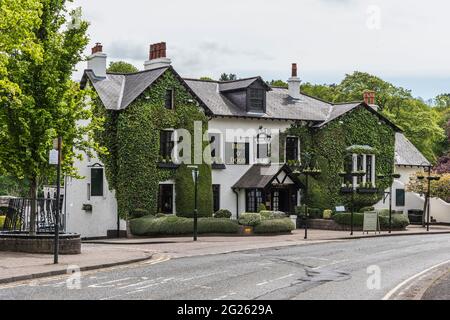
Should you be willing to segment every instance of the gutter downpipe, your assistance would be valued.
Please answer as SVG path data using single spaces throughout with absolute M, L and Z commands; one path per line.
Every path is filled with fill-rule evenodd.
M 236 195 L 236 219 L 239 219 L 239 193 L 238 188 L 233 188 L 233 191 Z

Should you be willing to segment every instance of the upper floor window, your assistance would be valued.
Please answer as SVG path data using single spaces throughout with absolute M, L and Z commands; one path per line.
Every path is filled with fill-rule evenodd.
M 226 154 L 227 158 L 226 160 L 226 164 L 241 164 L 239 165 L 249 164 L 249 143 L 247 142 L 240 143 L 236 142 L 228 142 L 226 145 Z
M 248 111 L 253 111 L 260 112 L 264 111 L 265 99 L 265 90 L 263 89 L 250 88 L 249 91 L 249 100 Z
M 286 137 L 285 146 L 285 157 L 286 162 L 292 160 L 290 161 L 295 161 L 299 160 L 299 142 L 298 137 Z
M 256 138 L 256 158 L 258 162 L 268 163 L 270 162 L 271 152 L 270 136 L 266 133 L 259 133 Z
M 347 185 L 349 183 L 355 186 L 362 184 L 370 183 L 373 186 L 375 186 L 375 155 L 369 154 L 350 154 L 345 158 L 344 165 L 344 171 L 346 172 L 346 176 L 344 177 L 344 181 Z M 358 176 L 354 177 L 351 172 L 362 172 L 366 173 L 362 176 Z
M 172 89 L 168 89 L 166 90 L 165 99 L 165 108 L 168 109 L 173 109 L 174 105 L 174 90 Z
M 209 139 L 211 151 L 211 158 L 213 162 L 221 162 L 222 160 L 221 147 L 221 134 L 219 133 L 209 133 Z
M 103 196 L 103 168 L 91 168 L 91 180 L 90 187 L 91 185 L 90 191 L 90 195 L 93 196 Z
M 170 158 L 171 158 L 172 154 L 172 151 L 174 147 L 173 134 L 173 130 L 161 130 L 160 133 L 160 156 L 165 159 Z

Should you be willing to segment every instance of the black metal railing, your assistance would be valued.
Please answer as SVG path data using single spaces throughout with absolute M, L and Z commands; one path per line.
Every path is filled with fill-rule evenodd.
M 3 227 L 3 231 L 28 232 L 31 230 L 31 222 L 33 203 L 34 201 L 35 221 L 35 229 L 37 233 L 47 233 L 54 232 L 55 228 L 56 206 L 56 199 L 41 198 L 37 199 L 25 198 L 16 198 L 14 199 L 10 199 L 6 216 Z M 62 199 L 60 202 L 60 219 L 59 230 L 64 232 L 64 220 L 61 213 L 62 211 Z

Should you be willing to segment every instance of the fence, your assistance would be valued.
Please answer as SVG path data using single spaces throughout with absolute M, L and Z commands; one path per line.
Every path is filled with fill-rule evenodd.
M 54 232 L 55 228 L 56 206 L 56 199 L 40 198 L 41 199 L 19 198 L 10 199 L 6 216 L 3 227 L 3 231 L 29 232 L 31 227 L 32 205 L 34 201 L 35 207 L 35 229 L 37 233 L 45 233 Z M 61 214 L 62 210 L 61 210 L 63 202 L 61 198 L 60 203 L 60 219 L 59 230 L 63 232 L 65 228 L 64 223 L 65 219 Z

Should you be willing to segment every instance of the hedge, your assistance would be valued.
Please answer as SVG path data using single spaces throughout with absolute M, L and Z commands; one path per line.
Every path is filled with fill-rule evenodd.
M 262 210 L 261 212 L 260 210 L 261 219 L 265 220 L 270 219 L 278 219 L 285 218 L 287 217 L 285 213 L 280 211 L 276 211 Z
M 219 210 L 214 213 L 214 217 L 217 218 L 226 218 L 230 219 L 232 215 L 232 214 L 229 210 L 225 209 L 221 209 Z
M 391 223 L 392 229 L 404 229 L 410 224 L 409 220 L 405 215 L 401 214 L 392 214 L 392 218 Z M 334 221 L 342 225 L 347 225 L 347 226 L 351 224 L 351 213 L 338 213 L 333 216 Z M 383 231 L 384 230 L 388 229 L 389 225 L 389 216 L 384 215 L 379 213 L 380 227 Z M 354 213 L 354 226 L 362 227 L 364 219 L 364 213 Z
M 194 219 L 174 216 L 170 216 L 158 218 L 150 216 L 141 218 L 130 220 L 130 228 L 133 235 L 141 236 L 164 235 L 176 235 L 193 234 L 193 220 Z M 209 218 L 198 218 L 198 234 L 207 233 L 238 233 L 239 227 L 237 223 L 229 219 Z
M 3 229 L 3 225 L 6 217 L 4 216 L 0 216 L 0 230 L 2 230 Z
M 284 218 L 280 219 L 276 219 L 262 220 L 259 224 L 254 227 L 254 233 L 260 234 L 265 233 L 277 233 L 290 232 L 295 229 L 295 226 L 291 219 L 287 218 Z
M 255 226 L 261 222 L 261 215 L 258 213 L 242 213 L 238 221 L 240 225 L 249 226 Z

